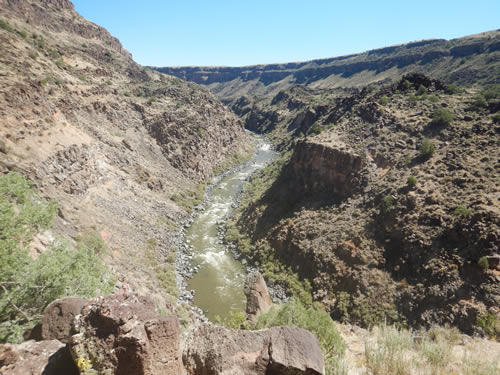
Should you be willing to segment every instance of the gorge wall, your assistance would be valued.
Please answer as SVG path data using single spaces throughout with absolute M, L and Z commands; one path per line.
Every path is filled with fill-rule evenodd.
M 361 87 L 370 84 L 386 84 L 397 80 L 403 75 L 411 72 L 424 73 L 447 82 L 468 85 L 476 83 L 498 83 L 499 70 L 500 32 L 496 30 L 483 33 L 450 40 L 434 39 L 420 41 L 371 50 L 363 53 L 294 63 L 273 64 L 238 67 L 160 67 L 154 68 L 159 71 L 207 86 L 219 97 L 228 101 L 235 101 L 239 96 L 247 95 L 259 97 L 276 95 L 279 91 L 295 85 L 302 85 L 314 88 Z

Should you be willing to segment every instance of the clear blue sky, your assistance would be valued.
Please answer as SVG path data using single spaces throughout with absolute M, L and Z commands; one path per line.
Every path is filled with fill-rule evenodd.
M 143 65 L 166 66 L 197 65 L 215 65 L 238 66 L 265 63 L 300 61 L 343 55 L 391 45 L 429 38 L 444 38 L 449 39 L 500 28 L 500 0 L 368 0 L 362 1 L 350 0 L 246 0 L 162 0 L 73 0 L 76 10 L 84 17 L 104 27 L 120 40 L 126 49 L 132 53 L 136 61 Z

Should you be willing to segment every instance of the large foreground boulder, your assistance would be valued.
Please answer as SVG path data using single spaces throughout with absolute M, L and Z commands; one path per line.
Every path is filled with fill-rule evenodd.
M 247 318 L 251 323 L 256 324 L 258 314 L 268 312 L 272 305 L 272 300 L 270 296 L 264 279 L 260 272 L 256 271 L 257 272 L 250 273 L 247 277 L 244 289 L 247 301 L 246 310 Z
M 316 375 L 324 373 L 324 363 L 318 339 L 313 334 L 306 330 L 293 327 L 274 327 L 269 329 L 257 331 L 247 331 L 229 330 L 222 327 L 206 324 L 200 326 L 195 332 L 183 356 L 184 364 L 189 374 L 196 375 L 271 375 L 275 374 L 290 375 Z
M 82 308 L 89 300 L 76 297 L 69 297 L 56 300 L 49 304 L 45 310 L 41 323 L 41 340 L 51 340 L 56 339 L 64 343 L 68 342 L 71 336 L 71 330 L 73 323 L 75 317 L 80 314 Z
M 154 302 L 147 297 L 125 292 L 104 297 L 97 298 L 82 309 L 81 316 L 75 320 L 75 329 L 77 333 L 70 339 L 70 350 L 74 360 L 80 369 L 80 374 L 119 375 L 154 375 L 183 374 L 179 337 L 180 331 L 177 317 L 162 317 L 157 314 Z
M 78 370 L 71 358 L 67 346 L 56 340 L 38 341 L 30 340 L 18 345 L 0 345 L 0 375 L 7 375 L 78 375 Z

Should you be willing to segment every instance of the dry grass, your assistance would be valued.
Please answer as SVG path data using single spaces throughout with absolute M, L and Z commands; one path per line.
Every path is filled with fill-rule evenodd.
M 497 344 L 486 340 L 472 340 L 466 345 L 462 345 L 460 335 L 456 329 L 442 328 L 435 328 L 428 331 L 415 333 L 405 329 L 399 329 L 392 326 L 380 326 L 373 330 L 371 335 L 365 341 L 365 362 L 366 369 L 365 374 L 380 375 L 491 375 L 500 373 L 500 349 Z

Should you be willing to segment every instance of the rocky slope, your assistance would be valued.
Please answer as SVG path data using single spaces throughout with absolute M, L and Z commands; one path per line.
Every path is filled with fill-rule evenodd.
M 498 83 L 500 54 L 500 32 L 497 30 L 450 40 L 434 39 L 419 41 L 372 50 L 363 53 L 304 62 L 236 67 L 167 67 L 155 68 L 159 71 L 207 86 L 218 96 L 230 102 L 241 96 L 248 95 L 257 97 L 275 95 L 282 90 L 298 84 L 313 88 L 360 87 L 370 84 L 385 84 L 399 79 L 402 75 L 412 72 L 424 73 L 449 83 L 469 84 L 478 83 Z
M 283 166 L 255 178 L 244 207 L 236 219 L 243 236 L 238 240 L 243 255 L 263 269 L 264 276 L 273 279 L 277 269 L 292 269 L 301 279 L 311 281 L 313 297 L 327 308 L 335 319 L 368 326 L 384 320 L 404 323 L 414 327 L 449 324 L 468 332 L 498 332 L 500 292 L 500 271 L 498 267 L 500 235 L 499 166 L 499 135 L 498 98 L 478 104 L 478 96 L 472 92 L 450 93 L 450 87 L 421 75 L 411 75 L 397 83 L 379 90 L 330 91 L 293 88 L 256 104 L 240 102 L 236 109 L 251 128 L 269 132 L 284 153 Z
M 68 0 L 0 0 L 0 173 L 16 170 L 33 180 L 46 198 L 58 201 L 59 213 L 53 228 L 36 237 L 32 245 L 33 254 L 45 251 L 57 237 L 76 239 L 88 232 L 98 232 L 109 248 L 106 259 L 117 279 L 155 297 L 161 306 L 169 294 L 174 301 L 176 293 L 175 256 L 180 226 L 203 193 L 202 183 L 240 154 L 248 152 L 247 139 L 241 121 L 209 92 L 195 84 L 148 70 L 136 64 L 121 44 L 104 29 L 82 18 Z

